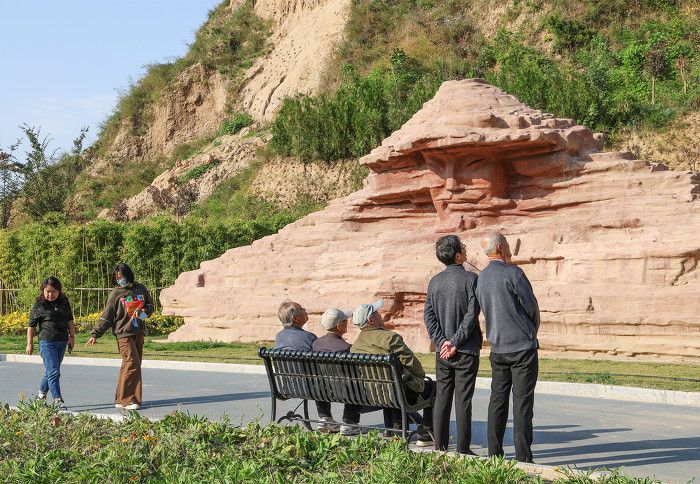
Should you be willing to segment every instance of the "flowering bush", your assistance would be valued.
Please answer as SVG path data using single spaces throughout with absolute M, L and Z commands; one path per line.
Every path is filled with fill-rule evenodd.
M 164 335 L 174 331 L 185 323 L 182 317 L 166 317 L 159 313 L 154 313 L 146 322 L 146 332 L 148 336 Z M 6 334 L 11 335 L 21 335 L 25 333 L 29 320 L 29 311 L 25 312 L 15 312 L 0 316 L 0 335 Z M 92 313 L 87 315 L 74 318 L 76 333 L 87 333 L 93 328 L 98 320 L 101 313 Z
M 180 317 L 172 317 L 164 316 L 159 313 L 155 313 L 146 320 L 146 332 L 148 336 L 165 335 L 176 330 L 178 328 L 184 324 L 184 319 Z
M 0 316 L 0 335 L 4 334 L 13 335 L 21 335 L 26 333 L 29 319 L 29 311 L 23 312 L 18 311 Z
M 99 318 L 101 313 L 92 313 L 87 315 L 75 317 L 74 321 L 76 333 L 84 333 L 88 332 L 92 329 Z

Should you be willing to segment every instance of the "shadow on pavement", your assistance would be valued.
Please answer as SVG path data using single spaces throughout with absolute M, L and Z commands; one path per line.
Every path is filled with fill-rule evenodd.
M 631 431 L 633 429 L 627 428 L 612 428 L 590 429 L 585 429 L 573 430 L 580 425 L 563 425 L 559 426 L 546 426 L 548 427 L 535 426 L 534 431 L 534 441 L 539 444 L 562 444 L 591 439 L 602 434 L 611 433 L 615 433 Z
M 270 398 L 270 392 L 247 392 L 245 393 L 231 393 L 216 395 L 210 395 L 195 397 L 187 397 L 157 400 L 151 400 L 145 401 L 142 405 L 142 410 L 166 407 L 176 407 L 190 405 L 230 402 L 241 400 Z M 69 405 L 69 409 L 73 411 L 88 411 L 93 412 L 109 410 L 116 410 L 113 403 L 100 403 L 96 404 L 76 405 Z
M 589 445 L 559 447 L 551 449 L 539 449 L 536 456 L 543 460 L 547 460 L 547 465 L 569 465 L 574 464 L 580 468 L 599 468 L 603 467 L 614 468 L 625 466 L 655 465 L 665 463 L 685 463 L 700 460 L 700 437 L 695 438 L 661 439 L 651 440 L 619 442 Z M 606 458 L 605 454 L 610 454 Z

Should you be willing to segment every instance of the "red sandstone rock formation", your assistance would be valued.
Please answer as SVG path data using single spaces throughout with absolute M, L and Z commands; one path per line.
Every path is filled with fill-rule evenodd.
M 571 120 L 560 119 L 525 106 L 513 97 L 479 79 L 445 82 L 432 100 L 398 131 L 360 161 L 371 169 L 364 189 L 294 223 L 275 234 L 202 264 L 199 270 L 182 274 L 174 285 L 160 294 L 165 313 L 184 316 L 187 323 L 170 337 L 170 341 L 205 339 L 255 341 L 272 339 L 281 326 L 276 316 L 277 307 L 285 298 L 300 302 L 310 313 L 310 329 L 321 336 L 320 314 L 329 307 L 347 308 L 382 297 L 389 301 L 381 310 L 388 327 L 399 332 L 416 352 L 432 349 L 421 319 L 428 279 L 443 268 L 434 256 L 434 242 L 445 233 L 456 233 L 465 242 L 471 264 L 482 268 L 487 262 L 478 243 L 485 231 L 499 229 L 507 236 L 513 249 L 513 259 L 529 276 L 541 308 L 540 344 L 543 350 L 587 354 L 700 358 L 700 238 L 700 173 L 669 171 L 663 166 L 635 159 L 630 153 L 603 153 L 598 151 L 599 137 Z M 355 327 L 347 337 L 352 342 L 357 332 Z

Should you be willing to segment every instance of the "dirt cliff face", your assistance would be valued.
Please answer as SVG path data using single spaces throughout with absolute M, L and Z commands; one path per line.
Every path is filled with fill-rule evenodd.
M 226 108 L 235 96 L 234 109 L 248 112 L 255 120 L 273 119 L 285 97 L 316 92 L 324 63 L 341 35 L 349 13 L 350 0 L 300 1 L 263 0 L 255 3 L 255 14 L 273 21 L 272 32 L 269 42 L 273 47 L 269 54 L 259 59 L 245 73 L 237 89 L 231 89 L 230 81 L 225 75 L 204 70 L 198 63 L 181 74 L 174 84 L 156 104 L 153 110 L 153 121 L 145 133 L 135 137 L 133 127 L 127 123 L 123 124 L 113 143 L 111 159 L 96 160 L 91 170 L 92 176 L 100 176 L 112 163 L 127 165 L 133 161 L 170 155 L 175 147 L 182 143 L 192 143 L 202 136 L 217 130 L 227 115 Z M 232 136 L 218 139 L 220 146 L 178 163 L 175 167 L 160 174 L 152 183 L 152 187 L 171 191 L 179 188 L 175 181 L 190 169 L 214 161 L 221 163 L 204 177 L 189 183 L 196 185 L 199 202 L 211 194 L 217 184 L 235 175 L 254 161 L 256 150 L 270 141 L 265 137 L 251 138 Z M 126 200 L 126 218 L 131 219 L 158 212 L 146 188 L 140 193 Z M 237 9 L 240 3 L 232 2 L 230 9 Z M 265 184 L 260 181 L 261 192 L 267 192 Z M 102 210 L 101 217 L 109 216 L 109 210 Z
M 259 0 L 254 3 L 255 14 L 274 21 L 273 33 L 270 39 L 273 48 L 267 57 L 258 59 L 246 73 L 238 91 L 237 106 L 249 113 L 257 119 L 273 119 L 285 97 L 291 97 L 299 93 L 304 94 L 314 93 L 318 89 L 322 70 L 335 45 L 340 39 L 349 15 L 350 0 Z
M 383 297 L 387 302 L 381 312 L 389 328 L 400 332 L 415 351 L 432 349 L 421 318 L 428 280 L 442 268 L 434 254 L 434 241 L 445 233 L 456 233 L 466 244 L 470 263 L 479 268 L 488 263 L 478 244 L 485 232 L 500 229 L 511 242 L 514 263 L 521 266 L 531 281 L 541 309 L 540 343 L 543 350 L 589 355 L 616 355 L 673 358 L 700 358 L 700 315 L 694 302 L 700 290 L 700 244 L 700 177 L 698 172 L 672 172 L 657 164 L 636 159 L 628 152 L 599 153 L 599 138 L 586 128 L 527 107 L 511 96 L 479 79 L 445 82 L 435 97 L 403 127 L 360 161 L 372 170 L 365 182 L 365 188 L 247 247 L 233 249 L 195 271 L 185 273 L 160 295 L 165 313 L 184 316 L 186 324 L 169 338 L 173 340 L 204 339 L 256 341 L 273 338 L 281 326 L 276 317 L 277 306 L 285 299 L 297 300 L 309 310 L 311 330 L 321 335 L 320 314 L 330 307 L 351 307 Z
M 155 158 L 160 155 L 168 156 L 177 145 L 183 143 L 190 143 L 198 137 L 216 130 L 225 116 L 228 80 L 224 75 L 217 73 L 208 73 L 197 63 L 184 71 L 156 104 L 153 109 L 153 120 L 146 132 L 139 136 L 133 135 L 133 128 L 127 123 L 123 123 L 112 145 L 112 150 L 117 160 L 129 161 Z

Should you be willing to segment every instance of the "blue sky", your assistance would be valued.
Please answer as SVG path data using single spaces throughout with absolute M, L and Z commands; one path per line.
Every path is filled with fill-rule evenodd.
M 194 33 L 206 20 L 209 10 L 219 4 L 220 0 L 167 1 L 163 0 L 122 0 L 115 2 L 96 0 L 0 0 L 0 57 L 3 67 L 0 76 L 0 148 L 6 149 L 23 135 L 18 126 L 24 123 L 41 128 L 42 138 L 48 135 L 51 140 L 49 150 L 69 151 L 82 126 L 90 127 L 84 148 L 95 141 L 100 123 L 113 112 L 119 89 L 128 88 L 130 76 L 135 81 L 143 75 L 147 64 L 170 61 L 183 56 L 194 39 Z M 24 139 L 16 154 L 22 162 L 27 143 Z

